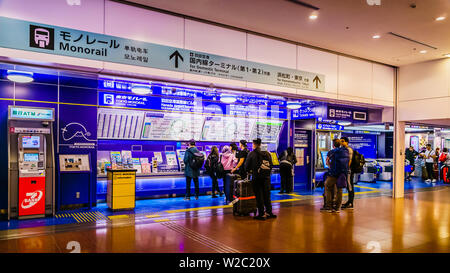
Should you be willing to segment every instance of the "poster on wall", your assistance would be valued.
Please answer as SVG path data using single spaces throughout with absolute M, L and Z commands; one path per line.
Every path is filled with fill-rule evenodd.
M 59 156 L 60 168 L 60 172 L 88 172 L 90 171 L 90 167 L 89 156 L 88 154 L 60 154 Z
M 201 135 L 203 125 L 204 117 L 203 115 L 199 115 L 187 113 L 166 113 L 146 112 L 144 122 L 142 133 L 142 139 L 157 140 L 187 140 L 194 139 L 199 140 Z

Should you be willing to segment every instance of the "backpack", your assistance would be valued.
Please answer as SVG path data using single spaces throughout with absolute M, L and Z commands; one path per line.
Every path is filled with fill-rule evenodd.
M 359 151 L 354 150 L 353 152 L 352 161 L 350 168 L 353 173 L 358 174 L 356 173 L 361 173 L 365 164 L 365 159 L 363 155 L 358 152 Z
M 443 153 L 441 153 L 441 155 L 439 157 L 439 162 L 443 163 L 444 162 L 447 160 L 447 154 Z
M 205 169 L 208 174 L 212 174 L 214 172 L 215 168 L 211 159 L 211 156 L 208 156 L 205 162 L 205 166 L 204 164 Z
M 217 163 L 215 171 L 216 171 L 216 174 L 217 178 L 224 178 L 226 175 L 223 164 L 221 162 L 221 155 Z
M 258 152 L 259 157 L 258 164 L 258 176 L 265 177 L 270 176 L 271 172 L 270 159 L 270 154 L 266 152 Z
M 194 156 L 190 159 L 189 164 L 189 165 L 192 169 L 197 170 L 201 168 L 202 167 L 205 160 L 205 157 L 203 153 L 199 152 L 194 153 L 190 150 L 187 150 Z

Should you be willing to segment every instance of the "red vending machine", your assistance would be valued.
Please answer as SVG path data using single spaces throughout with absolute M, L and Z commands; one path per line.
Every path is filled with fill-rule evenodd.
M 54 215 L 54 167 L 52 123 L 54 116 L 54 110 L 46 108 L 25 107 L 17 106 L 10 106 L 8 118 L 9 175 L 9 195 L 8 218 L 17 218 L 21 219 L 43 217 L 47 215 Z

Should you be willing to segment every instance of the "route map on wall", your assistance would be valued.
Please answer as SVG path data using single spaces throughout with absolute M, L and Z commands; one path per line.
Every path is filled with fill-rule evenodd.
M 142 139 L 159 140 L 181 140 L 200 139 L 203 125 L 204 117 L 203 115 L 199 115 L 186 113 L 168 113 L 146 112 L 142 132 Z
M 215 117 L 206 117 L 203 128 L 201 140 L 206 141 L 238 141 L 242 139 L 250 140 L 251 136 L 252 129 L 256 120 L 250 119 L 234 117 L 223 117 L 217 116 Z

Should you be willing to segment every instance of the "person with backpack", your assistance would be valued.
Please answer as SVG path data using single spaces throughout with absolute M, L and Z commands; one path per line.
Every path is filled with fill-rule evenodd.
M 330 150 L 327 155 L 326 163 L 329 168 L 328 171 L 328 175 L 325 182 L 325 203 L 324 207 L 319 210 L 322 212 L 330 212 L 339 213 L 341 208 L 342 200 L 342 191 L 347 185 L 347 181 L 349 169 L 349 160 L 350 162 L 349 151 L 345 147 L 341 147 L 341 141 L 338 139 L 333 139 L 333 145 L 334 149 Z
M 293 190 L 293 183 L 294 167 L 297 162 L 297 160 L 293 151 L 293 147 L 289 147 L 281 154 L 280 159 L 280 171 L 281 185 L 281 189 L 279 193 L 291 193 Z
M 216 192 L 218 192 L 222 197 L 223 193 L 218 186 L 218 173 L 219 155 L 218 148 L 214 145 L 211 149 L 211 153 L 209 154 L 207 159 L 205 163 L 205 169 L 212 180 L 212 198 L 217 198 Z
M 195 140 L 189 140 L 189 146 L 185 153 L 184 158 L 185 170 L 184 170 L 186 178 L 186 193 L 185 200 L 190 200 L 190 195 L 191 181 L 194 180 L 195 190 L 195 199 L 198 200 L 199 194 L 199 181 L 200 169 L 204 162 L 204 155 L 197 149 L 195 145 L 196 145 Z
M 259 220 L 263 220 L 271 218 L 276 218 L 277 216 L 273 214 L 270 196 L 271 184 L 271 170 L 273 166 L 272 162 L 272 158 L 270 154 L 266 151 L 261 151 L 261 139 L 257 138 L 258 139 L 253 140 L 253 151 L 249 153 L 249 154 L 245 163 L 245 168 L 248 173 L 252 175 L 252 186 L 255 194 L 257 206 L 258 214 L 254 219 Z
M 354 208 L 354 173 L 352 172 L 350 167 L 352 163 L 354 151 L 353 150 L 349 145 L 349 141 L 348 137 L 341 137 L 341 146 L 346 149 L 348 150 L 349 158 L 348 175 L 347 184 L 348 198 L 347 202 L 343 205 L 342 204 L 342 209 L 349 209 L 353 210 Z

